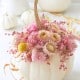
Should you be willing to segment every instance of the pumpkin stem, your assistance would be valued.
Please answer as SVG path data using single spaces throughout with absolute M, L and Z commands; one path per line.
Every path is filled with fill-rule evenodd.
M 35 20 L 38 27 L 41 28 L 42 25 L 40 20 L 39 17 L 37 7 L 38 0 L 35 0 L 34 3 L 34 10 Z

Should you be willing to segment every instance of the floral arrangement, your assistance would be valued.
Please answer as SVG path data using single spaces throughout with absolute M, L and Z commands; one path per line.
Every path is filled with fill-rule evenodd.
M 15 57 L 21 57 L 21 59 L 27 62 L 27 61 L 30 62 L 45 62 L 50 65 L 50 61 L 53 56 L 57 54 L 60 55 L 61 60 L 60 58 L 61 65 L 60 68 L 63 67 L 64 67 L 64 65 L 65 61 L 69 59 L 71 55 L 72 57 L 73 53 L 73 52 L 77 46 L 75 42 L 75 38 L 72 34 L 68 32 L 64 26 L 65 25 L 61 25 L 64 23 L 60 24 L 62 23 L 58 24 L 55 20 L 55 22 L 50 22 L 44 19 L 43 18 L 41 22 L 43 26 L 40 28 L 38 27 L 36 23 L 31 24 L 28 26 L 24 28 L 22 32 L 14 32 L 13 34 L 14 38 L 13 43 L 13 49 L 10 50 L 10 53 L 15 54 L 19 54 Z
M 34 11 L 35 19 L 36 23 L 33 23 L 25 27 L 22 32 L 13 32 L 14 39 L 13 42 L 13 47 L 10 51 L 10 53 L 17 55 L 16 58 L 19 57 L 26 62 L 43 62 L 50 65 L 51 61 L 51 59 L 55 56 L 53 55 L 58 55 L 60 56 L 60 60 L 61 64 L 59 68 L 62 69 L 62 68 L 67 69 L 66 64 L 65 66 L 66 61 L 70 59 L 70 58 L 73 54 L 73 53 L 77 46 L 75 41 L 77 38 L 72 34 L 74 33 L 69 32 L 66 28 L 64 24 L 66 24 L 66 22 L 62 22 L 58 23 L 57 21 L 51 22 L 50 22 L 47 20 L 43 18 L 40 21 L 38 14 L 37 8 L 37 4 L 38 0 L 35 0 L 34 5 Z

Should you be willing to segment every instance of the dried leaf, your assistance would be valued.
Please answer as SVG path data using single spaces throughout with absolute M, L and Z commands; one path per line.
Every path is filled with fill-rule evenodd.
M 12 71 L 19 71 L 19 69 L 17 68 L 11 68 Z
M 10 64 L 5 64 L 3 70 L 4 68 L 4 74 L 6 75 L 5 69 L 7 69 L 5 68 L 10 66 Z
M 11 65 L 12 67 L 16 67 L 15 66 L 12 62 Z

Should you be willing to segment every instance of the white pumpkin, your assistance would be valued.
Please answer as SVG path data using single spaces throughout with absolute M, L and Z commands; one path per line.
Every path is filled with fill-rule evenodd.
M 29 5 L 27 1 L 28 0 L 2 0 L 3 8 L 4 6 L 6 10 L 9 15 L 21 15 L 25 10 L 29 9 Z
M 1 19 L 0 22 L 1 20 L 1 25 L 3 29 L 9 29 L 13 28 L 17 26 L 17 18 L 15 16 L 11 16 L 6 14 L 4 14 Z
M 12 61 L 12 63 L 16 65 L 16 67 L 17 65 L 19 69 L 21 74 L 24 78 L 24 80 L 63 80 L 64 78 L 69 72 L 72 68 L 72 67 L 74 60 L 74 56 L 73 56 L 66 62 L 67 68 L 64 72 L 64 70 L 60 70 L 59 68 L 60 62 L 60 56 L 56 54 L 57 55 L 54 55 L 51 61 L 51 64 L 49 65 L 43 62 L 40 63 L 35 61 L 36 62 L 25 62 L 21 60 L 19 62 L 15 61 L 18 60 L 14 58 Z M 21 17 L 21 18 L 24 22 L 25 24 L 29 24 L 33 22 L 34 20 L 34 18 L 32 17 L 35 17 L 30 14 L 34 12 L 32 11 L 27 11 L 25 12 L 24 13 Z M 49 17 L 51 16 L 48 17 L 52 18 L 54 16 Z
M 39 4 L 42 10 L 43 9 L 44 11 L 53 12 L 61 12 L 66 10 L 69 6 L 71 2 L 71 0 L 39 0 Z
M 33 23 L 31 22 L 35 22 L 35 19 L 33 10 L 28 10 L 24 12 L 21 16 L 21 21 L 25 24 L 27 25 Z
M 22 76 L 24 77 L 24 80 L 38 80 L 36 79 L 41 80 L 63 80 L 65 77 L 69 72 L 72 68 L 72 67 L 74 60 L 74 56 L 73 56 L 66 62 L 67 66 L 68 70 L 67 68 L 64 72 L 64 70 L 60 70 L 59 68 L 60 62 L 60 56 L 58 55 L 54 55 L 53 59 L 51 61 L 51 65 L 49 65 L 43 62 L 44 63 L 34 62 L 29 63 L 31 62 L 25 62 L 21 60 L 21 61 L 16 60 L 18 59 L 13 59 L 12 62 L 14 64 L 19 68 L 21 75 Z

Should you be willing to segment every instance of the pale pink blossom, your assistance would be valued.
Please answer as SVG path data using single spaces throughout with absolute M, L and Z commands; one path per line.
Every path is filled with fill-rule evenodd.
M 29 33 L 29 34 L 35 31 L 38 31 L 38 28 L 36 24 L 34 23 L 32 24 L 31 24 L 26 27 L 25 27 L 23 31 Z
M 31 58 L 32 56 L 32 61 L 38 61 L 42 62 L 46 60 L 46 55 L 42 52 L 40 52 L 35 49 L 32 51 L 32 55 Z
M 28 37 L 28 41 L 27 39 L 28 43 L 29 43 L 33 45 L 36 45 L 38 41 L 37 35 L 39 34 L 36 32 L 32 32 Z

